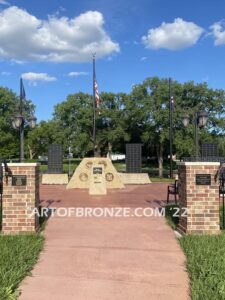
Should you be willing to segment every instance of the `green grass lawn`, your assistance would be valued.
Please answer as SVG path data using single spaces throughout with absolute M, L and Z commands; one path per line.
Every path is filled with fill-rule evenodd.
M 69 173 L 70 170 L 70 174 L 73 174 L 76 168 L 79 164 L 82 161 L 79 159 L 71 159 L 70 163 L 69 160 L 64 160 L 63 165 L 63 172 L 65 173 Z M 45 162 L 40 165 L 40 170 L 41 172 L 45 172 L 49 169 L 48 168 L 47 162 Z
M 142 172 L 145 172 L 149 174 L 151 182 L 162 182 L 169 183 L 174 182 L 174 179 L 171 179 L 167 177 L 161 178 L 157 177 L 158 169 L 153 166 L 148 165 L 150 166 L 144 164 L 142 170 Z M 70 165 L 68 160 L 64 160 L 63 167 L 63 172 L 65 173 L 69 173 L 70 170 L 70 175 L 72 175 L 77 167 L 81 161 L 80 159 L 71 159 Z M 123 162 L 114 162 L 113 164 L 115 168 L 116 168 L 118 172 L 125 172 L 126 170 L 126 164 Z M 40 170 L 42 172 L 46 172 L 48 169 L 47 163 L 43 163 L 42 165 L 41 163 Z
M 152 177 L 150 177 L 151 182 L 154 183 L 158 183 L 156 182 L 161 183 L 174 183 L 174 179 L 166 178 Z
M 29 235 L 5 236 L 0 236 L 0 300 L 12 300 L 16 299 L 19 294 L 17 288 L 19 284 L 25 276 L 29 274 L 33 266 L 37 261 L 39 253 L 43 247 L 44 239 L 41 235 L 37 234 L 33 234 Z
M 180 239 L 180 243 L 183 250 L 186 255 L 187 261 L 187 267 L 191 283 L 191 294 L 192 300 L 225 300 L 225 233 L 221 234 L 216 236 L 193 236 L 189 235 L 185 236 Z
M 225 231 L 220 234 L 215 236 L 211 235 L 198 236 L 192 235 L 186 235 L 179 239 L 182 248 L 186 256 L 187 262 L 187 269 L 189 274 L 191 285 L 191 300 L 225 300 Z M 178 205 L 172 204 L 166 206 L 166 215 L 167 223 L 175 230 L 180 219 L 176 216 L 174 216 L 175 209 Z M 220 216 L 222 218 L 222 212 Z M 222 211 L 222 207 L 220 211 Z
M 173 229 L 175 230 L 176 229 L 179 222 L 179 216 L 178 218 L 177 213 L 178 205 L 174 204 L 168 204 L 170 205 L 166 205 L 165 210 L 165 214 L 167 222 L 172 228 Z

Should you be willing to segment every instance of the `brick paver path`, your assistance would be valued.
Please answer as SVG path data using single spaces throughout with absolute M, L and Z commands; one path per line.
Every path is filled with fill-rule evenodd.
M 49 219 L 47 227 L 45 231 L 46 241 L 44 250 L 41 254 L 40 259 L 32 273 L 32 277 L 26 277 L 21 286 L 22 294 L 18 300 L 141 300 L 184 300 L 188 299 L 188 276 L 185 270 L 185 258 L 175 237 L 173 232 L 162 217 L 127 217 L 101 218 L 55 217 Z M 89 197 L 87 191 L 66 190 L 64 186 L 41 186 L 41 193 L 42 205 L 54 207 L 130 207 L 134 209 L 138 207 L 159 207 L 166 199 L 166 184 L 152 184 L 144 186 L 129 186 L 125 189 L 120 191 L 109 191 L 107 196 L 101 197 Z

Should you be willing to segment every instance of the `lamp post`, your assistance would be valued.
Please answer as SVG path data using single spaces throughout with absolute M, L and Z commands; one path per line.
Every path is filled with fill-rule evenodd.
M 199 143 L 198 128 L 200 128 L 200 129 L 205 127 L 207 123 L 208 117 L 208 116 L 207 112 L 203 111 L 199 111 L 201 112 L 195 112 L 192 117 L 195 128 L 195 155 L 196 161 L 199 156 Z M 188 127 L 188 126 L 190 122 L 190 118 L 188 114 L 186 114 L 183 116 L 183 120 L 182 120 L 184 127 Z
M 36 117 L 32 114 L 28 120 L 24 117 L 23 112 L 23 99 L 24 101 L 26 96 L 25 94 L 24 85 L 23 87 L 22 77 L 20 80 L 20 99 L 18 112 L 15 114 L 12 120 L 12 124 L 13 128 L 19 130 L 20 134 L 20 161 L 21 163 L 24 159 L 24 127 L 26 122 L 28 122 L 28 123 L 31 128 L 35 128 L 36 124 Z
M 174 104 L 174 100 L 172 94 L 172 89 L 171 84 L 172 86 L 172 81 L 170 77 L 169 79 L 169 119 L 170 123 L 169 128 L 169 132 L 170 150 L 170 178 L 173 178 L 173 162 L 172 158 L 173 152 L 173 118 Z

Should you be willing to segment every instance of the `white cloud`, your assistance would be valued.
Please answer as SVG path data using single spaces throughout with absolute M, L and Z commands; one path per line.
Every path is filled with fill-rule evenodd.
M 11 73 L 6 71 L 2 71 L 1 74 L 3 76 L 10 76 L 11 74 Z
M 167 23 L 163 22 L 160 27 L 154 28 L 149 30 L 147 35 L 142 37 L 142 41 L 146 46 L 148 48 L 157 49 L 162 48 L 172 50 L 179 50 L 193 45 L 197 42 L 204 30 L 204 29 L 192 22 L 187 22 L 180 18 L 176 18 L 173 23 Z
M 65 12 L 66 10 L 67 9 L 62 6 L 60 6 L 58 10 L 60 12 Z
M 17 64 L 22 65 L 26 63 L 26 62 L 21 60 L 11 59 L 10 63 L 12 64 L 10 65 L 14 65 Z
M 103 15 L 99 12 L 95 11 L 88 11 L 78 16 L 71 19 L 65 17 L 49 16 L 47 20 L 41 20 L 30 14 L 26 11 L 14 6 L 12 6 L 0 12 L 0 58 L 7 59 L 12 59 L 16 61 L 40 61 L 63 62 L 84 62 L 91 61 L 92 53 L 96 53 L 98 58 L 112 54 L 114 52 L 119 52 L 119 45 L 111 40 L 110 36 L 106 33 L 103 27 L 104 23 Z
M 69 75 L 68 76 L 72 77 L 76 77 L 84 75 L 88 75 L 88 73 L 86 72 L 71 72 L 67 74 Z
M 210 28 L 212 30 L 211 34 L 212 33 L 215 39 L 215 40 L 214 44 L 217 45 L 221 45 L 225 44 L 225 22 L 223 21 L 219 21 L 221 22 L 217 22 L 213 24 Z
M 10 5 L 10 3 L 8 1 L 4 0 L 0 0 L 0 5 Z
M 56 16 L 56 17 L 60 15 L 60 14 L 65 12 L 67 10 L 63 7 L 61 5 L 58 9 L 52 16 Z
M 26 73 L 23 73 L 22 76 L 23 79 L 28 81 L 31 85 L 35 86 L 38 84 L 36 83 L 42 81 L 46 82 L 50 82 L 58 80 L 56 78 L 56 77 L 51 76 L 46 73 L 37 73 L 30 72 Z
M 140 61 L 144 61 L 148 58 L 146 57 L 142 57 L 141 56 Z

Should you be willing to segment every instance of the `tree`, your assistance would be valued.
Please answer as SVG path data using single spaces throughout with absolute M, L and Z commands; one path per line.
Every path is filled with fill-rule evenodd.
M 179 109 L 176 115 L 176 122 L 175 124 L 178 128 L 175 127 L 175 142 L 178 153 L 180 157 L 186 155 L 193 155 L 195 150 L 194 141 L 194 126 L 193 121 L 195 113 L 204 110 L 208 113 L 208 119 L 207 126 L 203 129 L 199 130 L 199 134 L 201 142 L 212 142 L 220 144 L 219 136 L 221 135 L 224 139 L 225 127 L 224 117 L 225 111 L 225 92 L 222 90 L 215 90 L 208 88 L 207 83 L 196 84 L 192 81 L 182 84 L 182 93 L 179 98 L 179 102 L 178 105 Z M 187 113 L 192 119 L 192 123 L 188 128 L 184 128 L 181 123 L 181 127 L 179 123 L 184 113 Z
M 163 165 L 164 157 L 168 155 L 169 127 L 169 101 L 168 80 L 155 77 L 146 79 L 142 84 L 135 85 L 131 93 L 131 97 L 125 105 L 129 115 L 129 126 L 130 134 L 136 142 L 142 141 L 145 143 L 153 144 L 157 154 L 159 167 L 159 176 L 162 177 L 163 173 Z M 225 128 L 224 124 L 225 104 L 225 94 L 223 90 L 217 90 L 209 89 L 206 83 L 201 84 L 197 84 L 190 82 L 183 84 L 173 81 L 173 94 L 175 101 L 175 111 L 173 114 L 174 150 L 178 157 L 193 155 L 195 150 L 194 141 L 194 124 L 185 129 L 182 123 L 182 118 L 185 112 L 192 116 L 196 112 L 204 108 L 208 112 L 209 120 L 207 127 L 201 130 L 201 141 L 208 141 L 210 137 L 213 141 L 218 140 L 219 136 L 224 136 Z M 221 138 L 219 140 L 221 145 Z
M 18 109 L 19 102 L 19 98 L 10 90 L 6 88 L 0 87 L 0 137 L 1 135 L 0 144 L 0 156 L 7 158 L 19 157 L 19 131 L 13 129 L 12 124 L 12 118 Z M 33 104 L 28 100 L 24 100 L 24 110 L 25 116 L 29 115 L 30 111 L 34 110 Z M 26 127 L 26 132 L 28 130 Z
M 97 137 L 96 139 L 97 143 L 97 147 L 99 154 L 108 152 L 109 154 L 113 151 L 123 151 L 125 142 L 130 140 L 130 136 L 127 132 L 128 123 L 126 121 L 126 115 L 124 109 L 124 104 L 127 98 L 127 95 L 123 93 L 113 94 L 115 93 L 103 93 L 99 96 L 101 96 L 101 112 L 97 116 Z
M 63 143 L 66 150 L 70 146 L 72 146 L 73 152 L 76 156 L 84 157 L 86 155 L 93 155 L 93 99 L 90 95 L 82 93 L 78 93 L 73 95 L 69 95 L 65 101 L 57 105 L 56 105 L 54 113 L 54 121 L 56 121 L 58 125 L 58 130 L 62 132 L 64 137 Z M 124 100 L 127 96 L 124 94 L 103 93 L 100 95 L 101 103 L 101 110 L 96 112 L 96 146 L 98 154 L 100 155 L 112 150 L 114 146 L 116 150 L 121 149 L 120 145 L 124 144 L 124 140 L 129 140 L 129 137 L 126 131 L 126 122 L 124 118 L 124 112 L 122 108 Z
M 73 152 L 76 156 L 83 157 L 92 150 L 93 146 L 92 130 L 93 126 L 92 96 L 85 94 L 81 92 L 73 95 L 69 95 L 65 101 L 55 106 L 54 115 L 53 120 L 57 122 L 58 128 L 63 134 L 63 141 L 64 149 L 67 149 L 71 145 Z
M 152 144 L 157 154 L 159 167 L 159 176 L 162 177 L 163 175 L 163 162 L 165 150 L 165 145 L 168 140 L 168 126 L 169 122 L 168 117 L 168 84 L 167 80 L 161 80 L 157 78 L 150 78 L 145 80 L 142 84 L 136 85 L 133 87 L 129 101 L 126 104 L 126 110 L 128 111 L 129 119 L 129 129 L 131 137 L 133 142 L 142 142 L 146 144 Z
M 27 136 L 26 143 L 26 149 L 28 150 L 30 159 L 32 159 L 39 156 L 40 155 L 47 155 L 48 151 L 48 145 L 54 143 L 59 143 L 59 144 L 63 143 L 63 132 L 61 132 L 57 122 L 50 120 L 52 121 L 45 122 L 47 121 L 41 121 L 37 126 L 35 129 L 29 131 Z
M 169 153 L 169 92 L 168 79 L 161 79 L 155 77 L 144 80 L 141 84 L 134 85 L 130 94 L 120 93 L 101 93 L 100 98 L 100 112 L 96 114 L 96 144 L 99 155 L 103 153 L 114 151 L 124 151 L 125 142 L 140 142 L 144 144 L 145 148 L 151 151 L 147 156 L 157 156 L 159 169 L 159 176 L 163 177 L 163 164 Z M 208 112 L 209 118 L 207 126 L 199 131 L 200 141 L 217 142 L 223 154 L 225 151 L 224 147 L 225 121 L 225 92 L 222 90 L 214 90 L 209 88 L 206 83 L 196 84 L 191 81 L 183 84 L 173 81 L 172 88 L 175 101 L 175 110 L 173 114 L 173 153 L 179 158 L 186 156 L 194 155 L 195 151 L 194 134 L 194 125 L 192 124 L 185 129 L 182 123 L 182 117 L 186 113 L 192 117 L 194 113 L 204 109 Z M 93 99 L 91 95 L 79 92 L 73 95 L 68 95 L 67 99 L 61 103 L 55 106 L 53 120 L 46 122 L 41 122 L 37 128 L 32 131 L 29 131 L 27 143 L 30 153 L 30 157 L 40 154 L 46 154 L 48 143 L 63 143 L 65 152 L 70 145 L 75 156 L 83 157 L 93 154 Z

